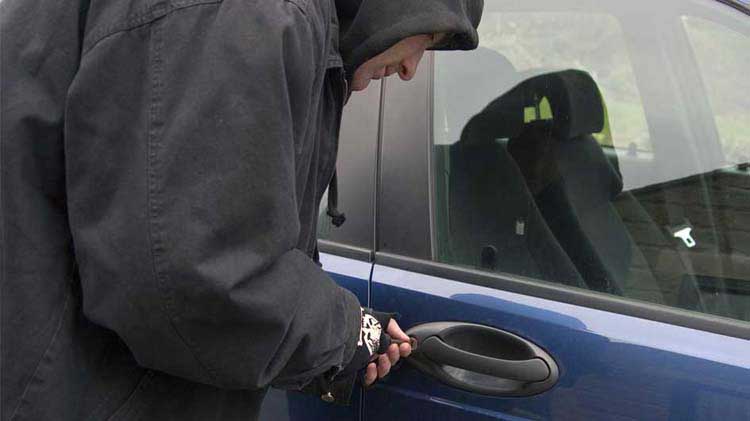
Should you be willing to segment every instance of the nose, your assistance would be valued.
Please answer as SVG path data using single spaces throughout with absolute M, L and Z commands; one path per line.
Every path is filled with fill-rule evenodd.
M 421 54 L 408 57 L 400 63 L 399 75 L 402 80 L 407 81 L 411 80 L 415 76 L 416 72 L 419 62 L 421 58 Z

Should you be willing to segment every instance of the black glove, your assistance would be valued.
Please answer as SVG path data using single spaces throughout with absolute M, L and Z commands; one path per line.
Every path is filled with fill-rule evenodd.
M 301 391 L 319 395 L 324 401 L 347 405 L 349 403 L 356 379 L 363 377 L 359 374 L 380 354 L 385 354 L 391 342 L 391 338 L 386 332 L 388 325 L 395 314 L 389 313 L 377 312 L 367 308 L 362 308 L 361 327 L 357 344 L 357 348 L 351 361 L 339 371 L 334 373 L 329 372 L 315 379 Z
M 368 363 L 372 361 L 377 354 L 385 354 L 391 342 L 391 337 L 386 333 L 388 325 L 394 314 L 390 313 L 377 312 L 367 308 L 362 308 L 362 323 L 356 352 L 351 362 L 342 370 L 342 374 L 354 371 L 358 371 L 366 367 Z

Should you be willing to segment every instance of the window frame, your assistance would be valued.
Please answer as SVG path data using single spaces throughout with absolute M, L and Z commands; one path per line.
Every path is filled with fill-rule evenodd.
M 750 323 L 718 316 L 581 289 L 510 274 L 485 272 L 475 269 L 455 266 L 434 261 L 435 251 L 434 167 L 432 158 L 434 53 L 425 56 L 416 76 L 409 84 L 393 79 L 384 84 L 377 184 L 376 215 L 375 221 L 376 227 L 374 261 L 377 264 L 465 283 L 636 317 L 733 337 L 750 340 Z M 644 97 L 644 107 L 649 121 L 649 110 Z M 634 61 L 634 71 L 639 74 L 638 66 Z
M 345 108 L 339 140 L 339 148 L 337 160 L 339 205 L 339 210 L 348 215 L 353 215 L 340 227 L 330 226 L 330 236 L 322 238 L 320 231 L 320 218 L 329 218 L 324 212 L 327 206 L 326 195 L 320 206 L 318 230 L 317 234 L 319 251 L 366 262 L 372 262 L 374 257 L 375 241 L 375 211 L 378 161 L 371 158 L 378 156 L 382 127 L 381 113 L 383 108 L 383 84 L 374 80 L 373 85 L 363 93 L 358 93 Z M 364 215 L 363 220 L 354 218 Z

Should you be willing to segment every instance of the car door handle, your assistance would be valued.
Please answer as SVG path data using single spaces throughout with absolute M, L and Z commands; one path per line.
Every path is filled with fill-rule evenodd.
M 410 329 L 406 333 L 417 340 L 419 346 L 407 360 L 419 370 L 449 385 L 472 392 L 496 396 L 527 396 L 540 393 L 552 387 L 558 380 L 559 372 L 556 362 L 546 351 L 528 340 L 509 332 L 487 326 L 462 322 L 434 322 L 416 326 Z
M 446 343 L 437 336 L 431 336 L 424 340 L 421 346 L 421 352 L 428 358 L 437 363 L 455 367 L 482 374 L 501 378 L 526 382 L 538 382 L 547 379 L 550 375 L 550 370 L 546 363 L 540 358 L 534 358 L 518 361 L 489 357 L 461 350 Z

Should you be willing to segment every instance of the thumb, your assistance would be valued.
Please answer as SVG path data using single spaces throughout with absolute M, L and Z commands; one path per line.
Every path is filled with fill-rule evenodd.
M 409 341 L 409 337 L 402 330 L 398 324 L 395 319 L 391 319 L 389 323 L 387 328 L 387 332 L 392 338 L 403 341 Z

